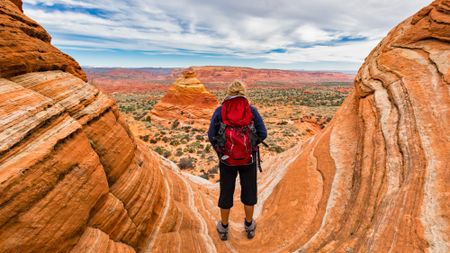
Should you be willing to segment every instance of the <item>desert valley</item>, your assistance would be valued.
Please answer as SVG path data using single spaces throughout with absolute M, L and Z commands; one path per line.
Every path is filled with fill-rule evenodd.
M 210 66 L 179 69 L 109 69 L 83 68 L 75 60 L 52 45 L 52 37 L 40 24 L 25 15 L 22 0 L 2 0 L 0 4 L 0 252 L 127 252 L 346 252 L 450 252 L 450 0 L 436 0 L 399 24 L 371 51 L 355 76 L 336 72 L 309 72 Z M 258 225 L 256 236 L 251 240 L 246 239 L 242 224 L 244 213 L 241 208 L 232 209 L 228 242 L 221 241 L 216 232 L 216 224 L 220 216 L 217 204 L 219 189 L 215 156 L 207 142 L 205 133 L 212 110 L 223 100 L 225 84 L 237 78 L 247 82 L 251 101 L 259 109 L 269 128 L 268 148 L 263 153 L 263 173 L 258 173 L 258 200 L 254 216 Z M 235 206 L 240 206 L 238 187 L 234 201 Z
M 354 75 L 334 72 L 315 72 L 272 70 L 232 67 L 213 67 L 193 67 L 186 69 L 123 69 L 87 68 L 88 80 L 102 91 L 115 99 L 120 110 L 124 115 L 133 134 L 141 139 L 153 150 L 177 164 L 181 169 L 214 182 L 218 182 L 218 159 L 207 138 L 206 132 L 209 125 L 209 120 L 214 110 L 224 98 L 227 85 L 234 80 L 243 80 L 249 88 L 249 99 L 258 109 L 266 122 L 269 133 L 267 142 L 269 148 L 261 149 L 263 160 L 283 152 L 305 141 L 322 130 L 332 118 L 334 113 L 349 93 Z M 197 85 L 202 86 L 199 93 Z M 192 76 L 186 75 L 188 71 Z

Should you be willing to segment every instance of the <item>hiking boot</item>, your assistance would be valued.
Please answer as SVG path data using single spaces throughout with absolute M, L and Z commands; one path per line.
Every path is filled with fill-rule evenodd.
M 228 236 L 228 227 L 225 228 L 222 224 L 221 222 L 218 222 L 216 227 L 217 231 L 219 234 L 221 240 L 223 241 L 227 240 Z
M 252 219 L 252 221 L 250 225 L 248 226 L 247 227 L 246 222 L 244 219 L 244 224 L 245 230 L 247 234 L 247 238 L 250 239 L 252 239 L 255 235 L 256 224 L 255 220 Z

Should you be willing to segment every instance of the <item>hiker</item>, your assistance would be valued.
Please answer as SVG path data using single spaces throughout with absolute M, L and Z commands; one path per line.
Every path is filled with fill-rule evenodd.
M 267 136 L 267 132 L 262 118 L 255 107 L 251 106 L 246 97 L 246 90 L 244 84 L 239 81 L 234 81 L 228 86 L 227 95 L 221 106 L 216 109 L 212 117 L 208 133 L 209 140 L 217 153 L 219 157 L 220 179 L 220 194 L 218 204 L 221 214 L 221 220 L 217 224 L 217 230 L 220 236 L 221 240 L 227 240 L 228 234 L 229 220 L 230 210 L 233 205 L 233 198 L 237 174 L 239 174 L 241 187 L 241 201 L 244 205 L 245 214 L 244 225 L 247 236 L 250 240 L 254 237 L 255 233 L 256 224 L 253 218 L 254 206 L 257 202 L 257 161 L 259 158 L 259 151 L 258 146 Z

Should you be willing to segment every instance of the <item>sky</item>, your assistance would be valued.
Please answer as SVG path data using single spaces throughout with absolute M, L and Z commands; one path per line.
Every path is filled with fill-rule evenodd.
M 325 70 L 356 71 L 370 51 L 396 25 L 430 3 L 431 0 L 290 0 L 24 0 L 24 10 L 26 14 L 44 26 L 53 38 L 53 44 L 76 59 L 82 66 L 105 67 L 182 67 L 211 65 L 244 66 L 263 68 L 306 70 Z

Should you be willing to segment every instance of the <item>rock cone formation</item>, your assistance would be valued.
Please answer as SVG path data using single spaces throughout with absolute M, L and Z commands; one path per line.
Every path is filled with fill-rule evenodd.
M 371 53 L 357 75 L 354 89 L 329 125 L 309 141 L 263 163 L 264 173 L 259 174 L 259 201 L 256 211 L 258 226 L 256 237 L 252 240 L 245 239 L 242 224 L 243 214 L 237 199 L 232 214 L 230 241 L 221 242 L 215 233 L 215 222 L 219 217 L 216 205 L 217 186 L 198 178 L 180 173 L 176 166 L 153 153 L 132 136 L 112 100 L 81 79 L 83 72 L 73 72 L 76 68 L 62 68 L 58 71 L 46 71 L 52 63 L 34 58 L 24 59 L 30 67 L 16 73 L 14 65 L 1 65 L 0 95 L 0 252 L 293 252 L 450 252 L 450 91 L 450 0 L 438 0 L 397 26 Z M 27 20 L 16 5 L 4 0 L 0 5 L 0 20 L 14 23 Z M 8 35 L 13 42 L 22 39 L 31 44 L 40 33 L 24 34 L 20 27 L 7 27 L 15 32 Z M 0 47 L 2 57 L 17 52 L 25 55 L 37 53 L 31 48 L 21 49 L 6 43 Z M 46 59 L 65 59 L 59 51 L 45 41 Z
M 183 72 L 183 76 L 177 79 L 171 86 L 159 103 L 157 103 L 150 113 L 151 120 L 161 123 L 167 123 L 176 120 L 183 124 L 207 126 L 210 118 L 214 110 L 218 105 L 218 101 L 216 97 L 207 91 L 203 84 L 197 79 L 195 73 L 192 71 L 188 70 Z

